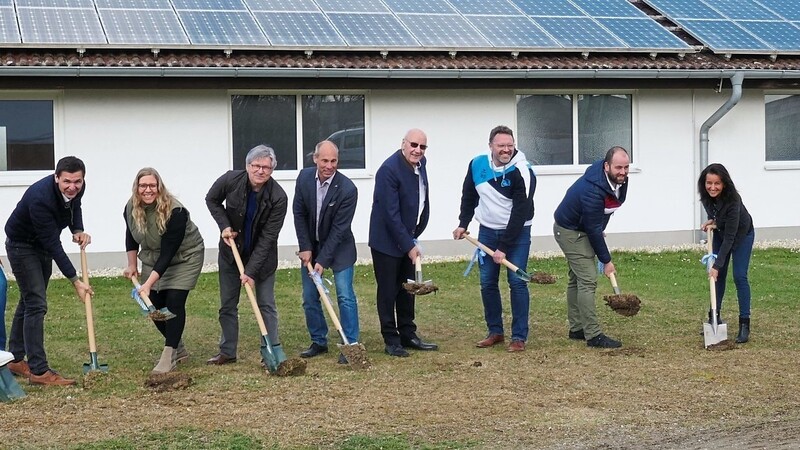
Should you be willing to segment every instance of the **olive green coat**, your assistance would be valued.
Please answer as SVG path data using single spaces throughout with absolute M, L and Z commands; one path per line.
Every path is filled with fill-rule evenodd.
M 204 245 L 202 237 L 197 227 L 189 218 L 186 225 L 185 235 L 177 253 L 170 262 L 168 268 L 162 275 L 158 282 L 153 286 L 153 290 L 158 291 L 166 289 L 192 290 L 195 286 L 201 271 L 204 259 Z M 127 221 L 131 233 L 134 239 L 141 246 L 137 256 L 142 262 L 141 279 L 146 281 L 160 255 L 162 234 L 158 229 L 154 204 L 145 206 L 146 227 L 144 231 L 137 228 L 132 215 L 132 202 L 129 201 L 125 210 Z M 184 207 L 175 199 L 171 209 Z

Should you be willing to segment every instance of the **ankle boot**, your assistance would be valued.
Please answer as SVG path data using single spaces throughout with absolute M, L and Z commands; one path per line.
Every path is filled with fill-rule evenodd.
M 750 327 L 750 318 L 743 318 L 739 317 L 739 331 L 735 341 L 737 343 L 745 343 L 749 341 Z
M 173 354 L 173 358 L 176 363 L 182 363 L 188 360 L 189 354 L 185 347 L 183 340 L 181 339 L 178 344 Z
M 152 374 L 161 374 L 169 372 L 176 368 L 176 363 L 174 359 L 175 350 L 173 347 L 165 346 L 160 357 L 159 361 L 152 371 Z
M 717 311 L 717 324 L 722 324 L 726 323 L 722 320 L 721 316 L 721 313 L 718 309 Z M 710 308 L 708 311 L 708 323 L 711 324 L 712 322 L 712 312 Z

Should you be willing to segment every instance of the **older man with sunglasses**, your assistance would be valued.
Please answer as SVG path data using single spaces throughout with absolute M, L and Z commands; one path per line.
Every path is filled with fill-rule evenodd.
M 421 341 L 416 332 L 417 328 L 414 322 L 415 297 L 404 290 L 401 283 L 414 278 L 414 262 L 421 253 L 416 240 L 426 228 L 430 212 L 425 152 L 428 148 L 426 134 L 417 128 L 408 131 L 402 141 L 400 149 L 387 158 L 376 173 L 373 203 L 370 219 L 369 240 L 377 286 L 377 307 L 386 354 L 397 357 L 409 357 L 405 347 L 423 351 L 438 350 L 438 345 Z

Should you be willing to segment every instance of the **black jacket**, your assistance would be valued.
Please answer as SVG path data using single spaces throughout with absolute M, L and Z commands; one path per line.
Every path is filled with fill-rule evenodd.
M 741 242 L 742 238 L 753 230 L 752 218 L 742 202 L 741 197 L 737 194 L 732 200 L 724 203 L 716 201 L 707 202 L 703 202 L 704 209 L 706 210 L 709 219 L 713 219 L 717 228 L 717 232 L 721 238 L 721 245 L 717 252 L 717 258 L 714 264 L 714 268 L 718 270 L 722 268 L 731 250 Z
M 241 254 L 245 266 L 245 274 L 256 280 L 262 280 L 273 274 L 277 268 L 277 240 L 285 218 L 288 200 L 285 190 L 271 177 L 257 194 L 257 208 L 252 229 L 252 239 L 250 254 Z M 207 207 L 220 230 L 229 227 L 238 234 L 236 240 L 237 249 L 242 250 L 244 239 L 244 225 L 247 202 L 247 195 L 250 189 L 248 174 L 243 170 L 230 170 L 216 180 L 208 192 L 205 199 Z M 235 265 L 231 248 L 220 239 L 219 244 L 219 252 L 223 259 L 229 263 Z
M 35 183 L 28 188 L 7 221 L 5 231 L 7 238 L 11 243 L 24 244 L 43 250 L 52 257 L 62 274 L 71 280 L 75 279 L 76 271 L 64 250 L 60 238 L 62 230 L 68 227 L 72 233 L 84 231 L 82 219 L 81 201 L 86 188 L 85 184 L 77 196 L 67 204 L 64 200 L 53 175 L 49 175 Z

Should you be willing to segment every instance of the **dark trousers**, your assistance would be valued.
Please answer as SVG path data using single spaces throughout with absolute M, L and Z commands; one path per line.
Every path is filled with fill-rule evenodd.
M 401 285 L 409 279 L 414 279 L 414 265 L 406 255 L 396 257 L 371 249 L 374 271 L 377 287 L 377 308 L 382 335 L 386 345 L 399 345 L 403 342 L 416 338 L 416 326 L 414 322 L 415 314 L 415 297 L 407 292 Z
M 188 290 L 169 289 L 165 289 L 160 291 L 151 291 L 150 295 L 150 299 L 156 309 L 160 309 L 165 307 L 171 312 L 177 316 L 167 321 L 153 321 L 157 329 L 165 337 L 165 345 L 176 349 L 181 338 L 185 327 L 186 319 L 186 311 L 185 306 L 189 292 Z
M 14 356 L 15 360 L 20 360 L 26 356 L 32 373 L 39 375 L 49 370 L 44 344 L 44 318 L 47 312 L 46 290 L 52 271 L 52 259 L 46 252 L 34 248 L 28 244 L 6 241 L 7 256 L 20 291 L 20 298 L 12 321 L 9 339 L 9 350 Z

